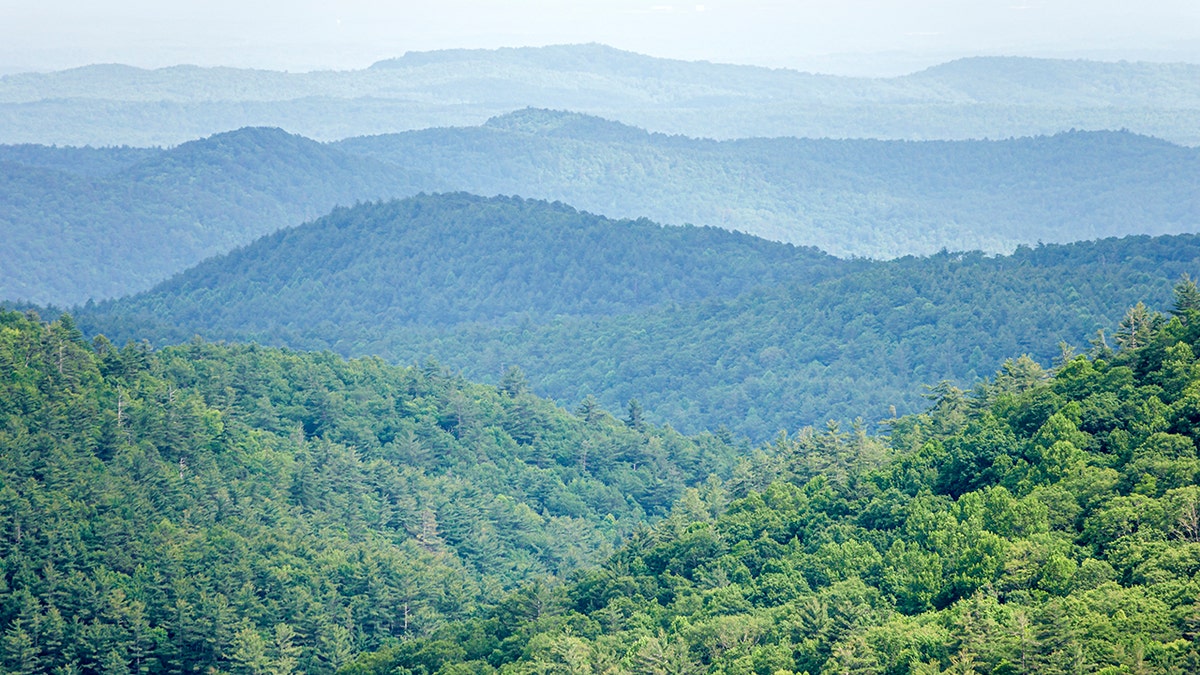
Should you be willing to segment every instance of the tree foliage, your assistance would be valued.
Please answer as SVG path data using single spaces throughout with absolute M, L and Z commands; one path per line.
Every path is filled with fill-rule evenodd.
M 687 487 L 731 470 L 737 449 L 708 434 L 693 439 L 647 424 L 636 432 L 597 408 L 583 420 L 523 391 L 471 384 L 432 363 L 423 368 L 395 368 L 375 359 L 347 361 L 328 353 L 305 354 L 249 345 L 218 345 L 197 341 L 156 352 L 135 342 L 118 349 L 102 336 L 89 345 L 67 315 L 50 325 L 11 311 L 0 314 L 0 668 L 13 673 L 171 673 L 209 671 L 255 674 L 332 673 L 358 654 L 426 634 L 502 600 L 504 591 L 531 588 L 595 563 L 611 552 L 613 544 L 668 511 Z
M 1063 354 L 1059 342 L 1075 345 L 1121 321 L 1121 309 L 1144 299 L 1149 307 L 1168 307 L 1174 282 L 1200 255 L 1200 239 L 1192 235 L 1128 238 L 1020 249 L 1010 256 L 947 253 L 888 261 L 840 260 L 809 249 L 773 243 L 712 228 L 663 227 L 644 221 L 610 221 L 557 204 L 510 198 L 485 199 L 456 193 L 338 210 L 329 216 L 205 263 L 143 295 L 80 309 L 76 314 L 86 333 L 166 344 L 202 338 L 257 341 L 303 349 L 330 349 L 348 356 L 378 355 L 400 363 L 421 363 L 430 356 L 481 381 L 497 383 L 505 370 L 518 363 L 534 392 L 573 407 L 591 395 L 608 410 L 621 410 L 636 397 L 648 421 L 665 422 L 689 433 L 722 426 L 758 441 L 832 418 L 848 423 L 860 415 L 872 427 L 882 419 L 923 409 L 922 385 L 946 380 L 965 390 L 1017 354 L 1048 365 Z
M 691 488 L 678 502 L 669 518 L 636 536 L 601 567 L 578 571 L 543 610 L 516 622 L 486 611 L 481 623 L 449 624 L 427 640 L 446 639 L 482 628 L 486 647 L 471 655 L 473 672 L 738 673 L 1181 673 L 1200 667 L 1198 637 L 1200 467 L 1195 422 L 1200 379 L 1193 352 L 1200 344 L 1200 326 L 1149 314 L 1154 327 L 1142 342 L 1104 358 L 1073 356 L 1047 376 L 1015 360 L 971 393 L 940 386 L 927 412 L 894 420 L 884 438 L 829 428 L 782 436 L 745 459 L 728 480 Z M 408 661 L 362 657 L 348 672 L 382 673 Z M 449 660 L 437 672 L 457 672 Z

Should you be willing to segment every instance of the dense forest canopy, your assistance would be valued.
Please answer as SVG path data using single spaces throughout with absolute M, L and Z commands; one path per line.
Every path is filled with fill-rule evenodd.
M 258 347 L 197 342 L 156 352 L 133 343 L 119 350 L 103 337 L 86 344 L 68 316 L 48 325 L 16 312 L 0 313 L 1 457 L 3 667 L 11 672 L 166 673 L 214 669 L 235 673 L 337 672 L 341 675 L 543 673 L 1183 673 L 1200 667 L 1199 553 L 1200 289 L 1187 277 L 1175 284 L 1170 316 L 1137 304 L 1127 310 L 1111 336 L 1082 355 L 1066 353 L 1049 372 L 1028 357 L 1012 359 L 970 392 L 939 384 L 925 413 L 890 420 L 885 437 L 838 424 L 781 435 L 751 453 L 710 434 L 689 439 L 645 424 L 635 403 L 622 424 L 588 401 L 574 416 L 530 396 L 521 372 L 511 370 L 497 388 L 469 384 L 431 363 L 421 369 Z M 656 513 L 666 518 L 636 532 L 599 567 L 580 565 Z M 545 583 L 548 570 L 566 574 L 568 583 Z
M 49 73 L 25 73 L 0 77 L 0 142 L 87 145 L 169 145 L 244 126 L 278 126 L 321 141 L 447 125 L 470 125 L 528 105 L 576 110 L 667 133 L 716 138 L 771 136 L 918 139 L 1001 138 L 1055 133 L 1073 128 L 1132 130 L 1187 144 L 1200 144 L 1200 65 L 1007 58 L 963 59 L 906 76 L 889 78 L 836 77 L 779 69 L 660 59 L 593 44 L 486 50 L 451 50 L 408 54 L 361 70 L 290 73 L 259 70 L 181 66 L 149 70 L 109 63 Z
M 1191 280 L 1176 285 L 1173 316 L 1161 316 L 1139 303 L 1127 312 L 1115 336 L 1118 351 L 1099 345 L 1087 355 L 1067 356 L 1050 372 L 1026 358 L 1012 360 L 971 393 L 945 386 L 925 413 L 891 421 L 889 435 L 877 438 L 838 425 L 779 437 L 739 465 L 724 484 L 689 490 L 666 521 L 637 536 L 599 569 L 578 572 L 570 583 L 538 596 L 521 592 L 479 616 L 356 659 L 342 674 L 427 673 L 598 673 L 845 674 L 1185 673 L 1200 670 L 1200 499 L 1197 422 L 1200 414 L 1200 292 Z
M 87 344 L 68 315 L 49 325 L 20 313 L 0 311 L 0 667 L 7 673 L 114 673 L 247 672 L 249 655 L 268 641 L 270 651 L 304 672 L 331 673 L 356 653 L 420 634 L 502 600 L 505 592 L 596 563 L 638 527 L 668 512 L 684 489 L 730 473 L 739 449 L 711 434 L 687 438 L 634 416 L 619 422 L 592 402 L 572 414 L 532 395 L 520 371 L 512 368 L 499 387 L 471 384 L 430 362 L 419 368 L 396 368 L 375 359 L 347 361 L 328 353 L 302 353 L 245 345 L 216 345 L 197 341 L 155 352 L 135 342 L 118 349 L 102 336 Z
M 1139 237 L 1019 250 L 1009 257 L 946 253 L 881 262 L 843 259 L 712 228 L 664 227 L 644 221 L 610 221 L 557 204 L 510 198 L 486 199 L 459 194 L 424 196 L 393 203 L 362 205 L 268 237 L 229 255 L 208 261 L 143 295 L 79 309 L 77 319 L 88 334 L 103 333 L 117 341 L 148 339 L 155 344 L 185 342 L 195 335 L 383 357 L 399 363 L 422 363 L 429 355 L 479 380 L 495 382 L 514 363 L 524 369 L 535 392 L 574 406 L 591 394 L 612 411 L 637 398 L 650 418 L 692 432 L 722 426 L 760 440 L 810 424 L 863 417 L 869 426 L 893 414 L 920 411 L 925 386 L 946 379 L 965 384 L 987 375 L 1013 354 L 1027 353 L 1047 365 L 1058 355 L 1060 341 L 1079 347 L 1120 320 L 1120 308 L 1143 299 L 1160 308 L 1169 300 L 1171 284 L 1200 257 L 1200 241 L 1195 236 Z
M 405 326 L 443 326 L 486 321 L 547 320 L 560 315 L 608 315 L 669 303 L 689 303 L 716 297 L 733 297 L 759 286 L 794 282 L 815 283 L 860 264 L 836 259 L 812 248 L 799 248 L 717 228 L 665 227 L 646 220 L 616 221 L 578 211 L 561 203 L 452 193 L 341 208 L 316 221 L 277 232 L 229 254 L 209 260 L 157 286 L 152 293 L 97 305 L 99 313 L 115 312 L 152 323 L 149 333 L 130 326 L 108 330 L 121 340 L 149 337 L 161 342 L 159 327 L 185 340 L 204 325 L 216 331 L 232 327 L 266 337 L 277 331 L 296 332 L 300 322 L 317 321 L 351 330 L 371 321 L 381 328 Z

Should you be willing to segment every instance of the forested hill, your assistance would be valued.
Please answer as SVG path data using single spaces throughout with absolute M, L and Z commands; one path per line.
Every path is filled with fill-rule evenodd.
M 777 136 L 918 139 L 1000 138 L 1054 133 L 1074 128 L 1127 129 L 1191 145 L 1200 144 L 1200 66 L 1187 64 L 1123 63 L 1005 58 L 965 59 L 902 77 L 870 78 L 817 75 L 789 70 L 660 59 L 593 44 L 488 50 L 453 50 L 408 54 L 362 70 L 297 73 L 180 66 L 152 70 L 109 64 L 49 73 L 26 73 L 0 77 L 0 142 L 84 145 L 168 145 L 243 126 L 279 126 L 321 141 L 453 124 L 478 124 L 490 117 L 527 106 L 578 110 L 665 133 L 717 138 Z
M 333 206 L 386 197 L 406 196 L 441 185 L 427 175 L 341 151 L 276 129 L 242 129 L 162 150 L 23 147 L 0 147 L 0 226 L 7 242 L 0 250 L 0 299 L 68 304 L 140 291 L 202 260 L 273 231 L 328 212 Z
M 886 438 L 835 425 L 780 435 L 757 451 L 730 447 L 717 434 L 687 438 L 632 417 L 622 424 L 589 403 L 572 415 L 530 395 L 515 370 L 496 388 L 470 384 L 431 363 L 420 369 L 252 346 L 192 343 L 155 352 L 133 343 L 119 350 L 102 338 L 87 345 L 68 318 L 46 325 L 18 312 L 0 314 L 0 631 L 0 666 L 13 673 L 304 672 L 347 675 L 546 673 L 823 673 L 1181 673 L 1199 669 L 1200 463 L 1200 288 L 1183 280 L 1165 317 L 1139 303 L 1125 313 L 1112 342 L 1063 359 L 1050 373 L 1027 358 L 1013 359 L 971 392 L 940 386 L 926 412 L 890 421 Z M 639 528 L 599 567 L 586 564 L 655 513 L 668 517 L 651 528 Z M 544 581 L 549 569 L 565 574 L 567 584 Z
M 615 221 L 581 212 L 567 205 L 509 197 L 486 198 L 455 192 L 338 209 L 321 219 L 270 235 L 227 255 L 211 259 L 135 298 L 100 303 L 80 317 L 106 317 L 108 335 L 121 339 L 187 340 L 196 332 L 216 337 L 241 333 L 268 341 L 311 340 L 306 324 L 327 328 L 331 342 L 361 343 L 388 331 L 419 326 L 448 326 L 476 322 L 540 324 L 559 316 L 614 315 L 654 306 L 736 296 L 761 285 L 817 282 L 865 263 L 839 260 L 812 248 L 798 248 L 716 228 L 666 227 L 646 221 Z
M 838 427 L 781 437 L 742 465 L 722 490 L 689 490 L 668 521 L 632 541 L 598 570 L 581 572 L 568 585 L 539 594 L 520 593 L 484 615 L 357 659 L 343 675 L 386 675 L 390 673 L 528 673 L 891 674 L 900 675 L 1134 673 L 1161 675 L 1200 672 L 1200 492 L 1197 442 L 1200 438 L 1200 294 L 1194 284 L 1182 284 L 1171 318 L 1138 308 L 1128 315 L 1118 353 L 1104 348 L 1065 360 L 1051 375 L 1026 359 L 1013 360 L 974 394 L 944 389 L 929 412 L 892 423 L 889 437 L 876 439 Z
M 1042 137 L 987 141 L 931 142 L 765 138 L 721 142 L 650 133 L 611 121 L 575 113 L 528 109 L 491 119 L 480 127 L 430 129 L 399 134 L 349 139 L 335 144 L 339 149 L 430 171 L 451 187 L 479 194 L 512 194 L 560 201 L 612 217 L 647 217 L 662 223 L 709 225 L 740 230 L 779 241 L 816 246 L 832 254 L 887 258 L 908 254 L 928 254 L 942 249 L 1010 252 L 1019 244 L 1074 241 L 1132 234 L 1168 234 L 1200 229 L 1200 151 L 1125 132 L 1078 132 Z
M 949 250 L 1011 251 L 1017 244 L 1190 231 L 1200 226 L 1200 151 L 1125 132 L 1093 132 L 1001 141 L 903 142 L 775 138 L 721 142 L 657 134 L 582 114 L 529 109 L 494 118 L 481 127 L 439 129 L 321 144 L 274 129 L 244 129 L 166 149 L 0 146 L 0 221 L 10 246 L 0 248 L 0 299 L 66 305 L 142 291 L 209 256 L 225 252 L 265 234 L 326 213 L 335 205 L 451 189 L 486 195 L 511 194 L 562 201 L 612 218 L 649 218 L 662 223 L 723 227 L 845 255 L 886 257 Z
M 1200 243 L 1198 236 L 1140 237 L 1021 249 L 1011 256 L 948 253 L 883 262 L 839 260 L 816 252 L 715 229 L 664 227 L 641 221 L 609 221 L 556 204 L 508 198 L 439 195 L 345 209 L 205 263 L 142 295 L 80 309 L 76 318 L 87 333 L 104 333 L 117 341 L 148 339 L 156 344 L 186 341 L 197 334 L 209 339 L 237 339 L 419 363 L 431 356 L 478 379 L 494 382 L 512 364 L 525 369 L 534 391 L 573 406 L 590 394 L 614 411 L 638 398 L 649 417 L 689 431 L 721 426 L 760 439 L 807 424 L 863 416 L 867 423 L 924 407 L 924 387 L 948 379 L 966 384 L 993 371 L 1007 357 L 1028 352 L 1045 364 L 1058 357 L 1060 340 L 1083 349 L 1101 328 L 1111 334 L 1124 309 L 1142 298 L 1160 307 L 1180 274 L 1196 272 Z
M 497 604 L 508 591 L 597 563 L 633 531 L 667 512 L 686 487 L 729 475 L 738 449 L 709 434 L 689 439 L 634 418 L 621 423 L 592 404 L 572 414 L 530 394 L 517 370 L 499 388 L 472 384 L 435 366 L 396 369 L 376 359 L 345 361 L 331 354 L 307 354 L 243 345 L 220 346 L 198 342 L 154 352 L 134 343 L 118 350 L 102 338 L 88 345 L 67 317 L 50 325 L 15 312 L 0 312 L 0 669 L 7 673 L 132 673 L 251 672 L 267 658 L 292 665 L 285 672 L 332 673 L 360 652 L 378 649 Z

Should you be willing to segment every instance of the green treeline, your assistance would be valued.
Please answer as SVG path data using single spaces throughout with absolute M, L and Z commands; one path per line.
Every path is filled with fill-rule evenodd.
M 504 197 L 487 198 L 460 193 L 418 196 L 404 200 L 337 209 L 323 219 L 272 234 L 227 255 L 211 259 L 141 295 L 88 307 L 83 314 L 107 317 L 104 332 L 115 339 L 188 340 L 196 331 L 206 336 L 251 335 L 268 342 L 287 335 L 292 346 L 309 347 L 315 338 L 329 346 L 369 340 L 383 332 L 406 326 L 447 326 L 485 322 L 547 321 L 559 316 L 622 314 L 650 306 L 736 296 L 759 286 L 794 282 L 815 283 L 860 264 L 842 261 L 810 248 L 798 248 L 716 228 L 664 227 L 645 220 L 615 221 L 581 212 L 563 204 Z
M 493 382 L 512 364 L 524 369 L 535 392 L 573 406 L 592 394 L 606 409 L 619 410 L 636 397 L 650 418 L 689 432 L 725 427 L 756 440 L 832 418 L 848 421 L 860 416 L 868 422 L 923 409 L 922 386 L 947 379 L 967 383 L 991 373 L 1010 355 L 1026 353 L 1049 364 L 1063 342 L 1080 347 L 1120 320 L 1119 309 L 1143 299 L 1157 307 L 1169 302 L 1171 284 L 1200 258 L 1200 240 L 1194 236 L 1140 237 L 1021 249 L 1009 257 L 946 253 L 881 262 L 843 259 L 712 228 L 663 227 L 644 221 L 611 221 L 556 204 L 511 198 L 485 199 L 457 193 L 342 209 L 305 226 L 281 231 L 226 256 L 208 261 L 143 295 L 82 308 L 75 314 L 87 334 L 102 333 L 117 341 L 148 339 L 155 344 L 185 342 L 197 334 L 207 339 L 249 340 L 301 349 L 328 349 L 350 356 L 376 355 L 400 363 L 422 363 L 429 355 L 474 379 Z
M 398 673 L 635 673 L 842 674 L 1187 673 L 1200 669 L 1200 464 L 1197 453 L 1200 424 L 1200 292 L 1186 279 L 1176 287 L 1175 316 L 1163 317 L 1139 304 L 1128 312 L 1114 335 L 1116 350 L 1100 345 L 1086 355 L 1068 355 L 1049 373 L 1028 358 L 1007 361 L 996 375 L 970 392 L 938 386 L 929 411 L 891 421 L 888 436 L 875 438 L 837 425 L 780 437 L 741 461 L 728 481 L 689 490 L 664 522 L 642 532 L 598 569 L 579 571 L 566 586 L 520 590 L 481 615 L 357 658 L 342 675 Z
M 511 368 L 499 387 L 470 384 L 431 362 L 420 368 L 396 368 L 375 359 L 348 361 L 329 353 L 300 353 L 249 345 L 188 344 L 155 352 L 135 342 L 118 349 L 102 336 L 87 344 L 68 316 L 48 325 L 19 312 L 0 312 L 0 669 L 7 673 L 259 673 L 268 658 L 273 673 L 332 672 L 354 655 L 428 632 L 498 602 L 509 589 L 594 564 L 648 520 L 663 516 L 687 487 L 731 472 L 738 449 L 710 433 L 689 439 L 635 417 L 619 422 L 590 401 L 573 415 L 531 395 L 521 371 Z

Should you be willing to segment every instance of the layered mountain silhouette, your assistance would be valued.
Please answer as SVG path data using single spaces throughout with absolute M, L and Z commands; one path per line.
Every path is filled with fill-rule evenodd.
M 0 298 L 67 304 L 137 292 L 211 255 L 222 253 L 272 231 L 327 212 L 336 205 L 388 197 L 405 196 L 440 186 L 430 176 L 352 154 L 274 129 L 245 129 L 187 143 L 166 151 L 132 151 L 128 149 L 0 148 L 0 222 L 7 244 L 0 256 Z
M 1166 234 L 1194 230 L 1200 213 L 1200 151 L 1125 132 L 1082 132 L 1004 141 L 917 142 L 844 140 L 754 139 L 722 142 L 656 134 L 593 116 L 528 108 L 489 120 L 484 126 L 435 129 L 322 144 L 274 129 L 247 128 L 167 149 L 0 146 L 0 218 L 10 245 L 0 252 L 0 298 L 67 305 L 140 291 L 202 260 L 276 230 L 328 212 L 333 206 L 431 191 L 464 191 L 485 195 L 508 194 L 558 201 L 614 218 L 648 217 L 660 223 L 719 227 L 824 250 L 837 255 L 884 258 L 949 249 L 1009 252 L 1017 245 L 1139 234 Z
M 1017 58 L 967 58 L 903 77 L 858 78 L 808 74 L 790 70 L 660 59 L 593 44 L 488 50 L 453 50 L 407 54 L 362 70 L 297 73 L 187 66 L 148 70 L 118 65 L 98 65 L 58 72 L 19 74 L 0 78 L 0 142 L 87 145 L 169 145 L 244 126 L 278 126 L 321 141 L 438 126 L 478 124 L 493 116 L 527 106 L 568 109 L 595 114 L 659 132 L 718 138 L 773 136 L 921 139 L 999 138 L 1054 133 L 1071 129 L 1129 129 L 1183 143 L 1200 144 L 1200 65 L 1120 63 Z

